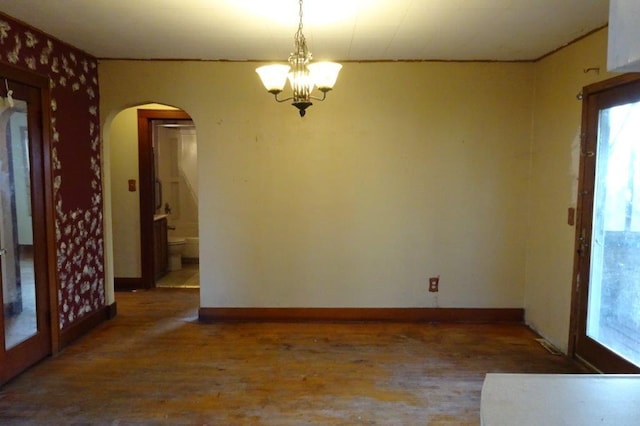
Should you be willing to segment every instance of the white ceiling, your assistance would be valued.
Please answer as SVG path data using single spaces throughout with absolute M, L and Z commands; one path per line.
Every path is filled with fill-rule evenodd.
M 608 23 L 609 0 L 304 0 L 304 34 L 315 59 L 353 60 L 534 60 Z M 0 0 L 0 11 L 30 24 L 99 58 L 257 60 L 285 60 L 291 51 L 298 20 L 298 0 Z

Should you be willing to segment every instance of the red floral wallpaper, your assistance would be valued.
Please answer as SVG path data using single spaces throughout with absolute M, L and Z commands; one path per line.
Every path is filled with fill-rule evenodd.
M 54 197 L 56 214 L 57 264 L 59 286 L 58 290 L 60 328 L 64 329 L 79 319 L 105 305 L 102 200 L 100 135 L 98 109 L 99 101 L 97 67 L 97 59 L 87 54 L 0 14 L 0 61 L 13 66 L 30 70 L 49 77 L 51 90 L 51 116 L 52 154 L 54 173 Z

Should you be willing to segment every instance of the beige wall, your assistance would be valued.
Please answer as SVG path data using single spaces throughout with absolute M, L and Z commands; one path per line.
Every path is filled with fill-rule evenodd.
M 535 122 L 533 132 L 531 182 L 529 206 L 529 222 L 527 261 L 527 276 L 525 288 L 525 306 L 527 322 L 558 347 L 566 351 L 568 343 L 575 228 L 567 224 L 567 209 L 577 205 L 577 193 L 582 103 L 575 98 L 585 85 L 614 76 L 606 73 L 607 33 L 604 29 L 542 60 L 535 64 L 535 93 L 533 103 Z M 600 73 L 583 71 L 591 67 L 600 67 Z
M 178 106 L 193 116 L 198 132 L 200 203 L 201 306 L 208 307 L 231 306 L 389 306 L 522 307 L 524 301 L 526 212 L 532 108 L 533 72 L 532 64 L 469 63 L 347 63 L 329 100 L 312 106 L 303 120 L 290 105 L 275 103 L 262 87 L 251 63 L 122 61 L 100 61 L 101 108 L 106 150 L 110 144 L 110 120 L 124 107 L 151 101 Z M 427 292 L 427 277 L 441 275 L 441 289 L 437 299 Z
M 138 155 L 137 122 L 136 109 L 126 110 L 117 115 L 113 121 L 110 131 L 110 173 L 112 206 L 113 251 L 114 271 L 115 277 L 141 277 L 140 259 L 141 254 L 140 247 L 139 191 L 132 192 L 128 191 L 128 179 L 135 179 L 138 183 Z

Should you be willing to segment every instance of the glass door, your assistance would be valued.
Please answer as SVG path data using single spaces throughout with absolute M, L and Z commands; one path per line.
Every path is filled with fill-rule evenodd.
M 0 296 L 3 308 L 0 324 L 0 384 L 6 381 L 51 352 L 51 337 L 47 275 L 47 265 L 42 171 L 41 162 L 42 155 L 41 109 L 40 89 L 2 78 L 0 86 L 5 86 L 7 91 L 0 101 L 0 280 L 2 289 Z
M 583 155 L 583 169 L 581 211 L 577 242 L 578 262 L 577 275 L 579 298 L 578 326 L 575 350 L 576 355 L 603 372 L 640 372 L 640 81 L 628 82 L 626 77 L 623 84 L 587 95 L 585 102 L 586 137 Z

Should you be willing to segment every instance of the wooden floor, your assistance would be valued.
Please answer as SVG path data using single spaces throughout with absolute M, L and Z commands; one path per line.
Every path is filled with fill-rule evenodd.
M 249 424 L 284 425 L 417 425 L 424 424 L 479 425 L 480 388 L 487 372 L 569 373 L 582 371 L 567 359 L 550 354 L 535 341 L 536 336 L 523 326 L 511 325 L 273 323 L 201 324 L 197 322 L 198 292 L 192 289 L 157 289 L 148 292 L 116 293 L 119 315 L 54 358 L 47 359 L 0 389 L 0 424 L 83 424 L 125 425 L 184 424 L 240 425 Z

